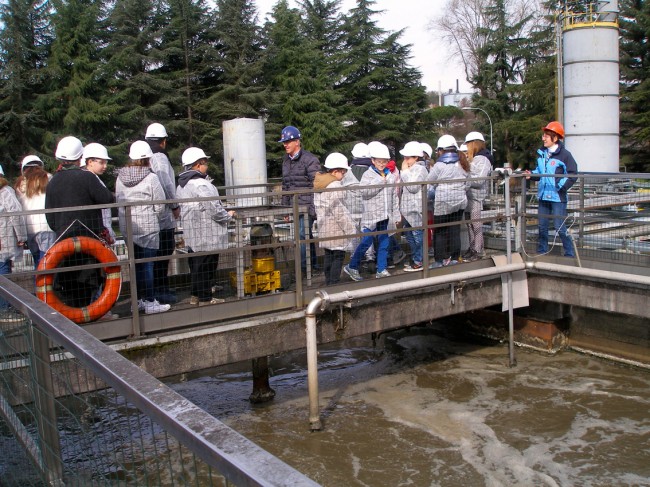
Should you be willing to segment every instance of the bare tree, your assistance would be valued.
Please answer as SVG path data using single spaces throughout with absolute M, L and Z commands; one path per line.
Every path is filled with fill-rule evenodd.
M 482 60 L 479 54 L 490 40 L 488 33 L 489 27 L 486 12 L 488 7 L 492 4 L 492 0 L 450 0 L 441 14 L 430 21 L 429 26 L 430 32 L 437 32 L 436 36 L 450 47 L 449 59 L 460 60 L 464 68 L 466 79 L 471 80 L 477 76 Z M 541 4 L 535 0 L 506 0 L 507 9 L 513 23 L 517 23 L 533 13 L 540 12 Z M 533 28 L 534 21 L 526 26 L 526 30 Z M 531 17 L 536 18 L 537 14 Z

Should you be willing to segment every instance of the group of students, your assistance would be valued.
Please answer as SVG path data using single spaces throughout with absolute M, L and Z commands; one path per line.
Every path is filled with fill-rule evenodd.
M 69 136 L 59 140 L 55 154 L 59 167 L 53 175 L 47 174 L 42 160 L 34 155 L 25 156 L 21 165 L 21 174 L 12 190 L 4 176 L 0 177 L 0 212 L 65 208 L 65 211 L 33 214 L 0 219 L 0 273 L 11 273 L 11 260 L 22 256 L 22 248 L 29 247 L 36 268 L 47 251 L 57 240 L 77 236 L 87 236 L 113 243 L 116 238 L 112 228 L 110 209 L 97 210 L 86 207 L 114 203 L 134 203 L 118 208 L 121 235 L 132 238 L 135 259 L 144 259 L 171 255 L 175 248 L 174 233 L 177 219 L 182 218 L 185 227 L 184 238 L 189 253 L 200 253 L 228 247 L 227 223 L 235 216 L 235 211 L 227 211 L 221 204 L 218 191 L 207 174 L 209 158 L 201 148 L 191 147 L 182 153 L 183 172 L 178 176 L 178 185 L 166 151 L 167 133 L 162 124 L 154 123 L 148 127 L 144 139 L 132 143 L 129 152 L 129 163 L 117 171 L 114 196 L 98 177 L 105 172 L 111 158 L 103 144 L 91 143 L 84 147 L 78 138 Z M 136 263 L 136 281 L 139 310 L 147 314 L 166 312 L 177 300 L 168 283 L 168 260 Z M 212 296 L 218 261 L 218 254 L 202 254 L 188 258 L 191 271 L 191 305 L 215 304 L 224 301 Z M 96 297 L 102 281 L 97 272 L 63 273 L 59 274 L 55 287 L 67 304 L 78 307 L 85 306 Z M 182 203 L 154 204 L 155 201 L 173 200 L 177 198 L 188 200 Z M 198 198 L 214 198 L 207 201 L 194 201 Z M 0 307 L 8 308 L 7 303 L 0 303 Z M 79 258 L 73 264 L 84 264 Z
M 359 143 L 353 148 L 351 166 L 345 154 L 337 153 L 328 154 L 324 164 L 325 172 L 316 174 L 314 181 L 314 203 L 318 224 L 320 244 L 324 251 L 324 269 L 327 285 L 339 282 L 342 271 L 355 281 L 363 280 L 360 269 L 367 252 L 375 246 L 376 264 L 376 279 L 389 276 L 389 257 L 393 243 L 391 234 L 402 228 L 410 250 L 411 259 L 402 269 L 408 273 L 423 270 L 423 229 L 417 229 L 425 223 L 430 207 L 435 225 L 457 222 L 459 224 L 436 227 L 434 238 L 434 259 L 430 268 L 443 267 L 457 263 L 461 257 L 460 222 L 467 212 L 469 245 L 461 258 L 471 261 L 481 258 L 484 254 L 480 215 L 488 190 L 488 176 L 492 169 L 491 154 L 487 151 L 483 136 L 477 132 L 472 132 L 465 138 L 466 152 L 461 151 L 454 138 L 447 134 L 439 138 L 434 160 L 432 150 L 428 144 L 415 141 L 408 142 L 399 152 L 402 157 L 401 171 L 397 169 L 387 146 L 379 142 Z M 350 264 L 343 266 L 346 251 L 351 253 Z M 362 233 L 360 242 L 346 236 Z M 346 187 L 344 191 L 324 191 L 322 190 Z M 399 182 L 411 184 L 395 186 Z

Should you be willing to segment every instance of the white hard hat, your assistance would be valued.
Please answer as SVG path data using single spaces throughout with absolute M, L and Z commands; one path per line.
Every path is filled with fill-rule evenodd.
M 182 157 L 182 166 L 191 166 L 197 161 L 201 159 L 209 159 L 210 157 L 206 155 L 202 149 L 195 147 L 190 147 L 183 152 Z
M 390 159 L 390 154 L 389 150 L 387 146 L 377 141 L 373 141 L 368 144 L 369 154 L 370 158 L 383 159 Z
M 145 136 L 146 139 L 157 139 L 164 138 L 168 137 L 168 135 L 165 128 L 162 124 L 158 123 L 151 123 L 147 128 Z
M 427 143 L 422 143 L 420 144 L 421 146 L 422 152 L 427 154 L 429 158 L 430 157 L 431 157 L 433 153 L 433 150 L 431 146 Z
M 464 143 L 460 146 L 459 150 L 462 152 L 467 152 L 468 150 L 468 148 L 466 144 Z
M 58 159 L 66 161 L 78 161 L 82 156 L 83 146 L 80 140 L 73 136 L 66 136 L 60 140 L 56 148 L 55 157 Z
M 83 158 L 88 159 L 93 158 L 105 160 L 112 160 L 108 155 L 107 149 L 102 145 L 98 143 L 90 143 L 85 146 L 83 152 Z
M 130 146 L 129 157 L 132 160 L 136 160 L 145 159 L 153 157 L 153 153 L 148 143 L 140 140 L 135 142 Z
M 24 157 L 21 164 L 21 172 L 24 171 L 25 166 L 26 167 L 31 167 L 38 166 L 43 167 L 44 165 L 43 161 L 37 156 L 35 155 L 27 155 L 29 156 Z
M 479 132 L 474 131 L 467 134 L 465 139 L 465 143 L 467 143 L 475 140 L 479 140 L 485 142 L 483 135 Z
M 443 149 L 452 148 L 458 149 L 458 146 L 456 141 L 454 137 L 446 134 L 446 135 L 441 136 L 438 140 L 437 145 L 437 149 Z
M 412 141 L 405 144 L 404 148 L 399 151 L 402 156 L 409 157 L 423 157 L 423 152 L 422 147 L 420 143 L 416 141 Z
M 349 169 L 348 161 L 346 157 L 340 153 L 336 152 L 328 155 L 325 160 L 324 167 L 328 169 Z
M 0 175 L 4 176 L 5 174 L 3 169 L 1 165 L 0 166 Z
M 354 158 L 368 158 L 369 156 L 369 152 L 368 145 L 365 143 L 361 142 L 356 144 L 355 145 L 352 149 L 351 153 Z

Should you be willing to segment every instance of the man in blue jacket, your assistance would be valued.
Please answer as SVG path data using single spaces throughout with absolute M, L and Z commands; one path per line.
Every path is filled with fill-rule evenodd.
M 549 221 L 552 217 L 557 232 L 562 242 L 565 256 L 574 257 L 573 241 L 566 228 L 567 210 L 567 192 L 575 182 L 576 178 L 569 175 L 577 173 L 577 165 L 572 155 L 564 146 L 563 141 L 565 133 L 563 125 L 556 121 L 552 121 L 542 129 L 543 133 L 542 137 L 543 147 L 538 150 L 537 168 L 533 170 L 531 174 L 548 175 L 563 175 L 538 177 L 538 194 L 538 253 L 543 254 L 548 253 L 548 239 Z
M 309 239 L 313 238 L 312 229 L 316 216 L 313 193 L 313 184 L 315 176 L 322 169 L 318 158 L 301 147 L 301 133 L 295 126 L 287 126 L 282 130 L 279 142 L 283 144 L 285 151 L 282 166 L 282 191 L 305 190 L 307 189 L 311 191 L 298 195 L 298 204 L 308 206 L 308 229 Z M 304 241 L 306 235 L 304 218 L 302 213 L 299 218 L 299 238 Z M 301 244 L 301 270 L 306 273 L 306 246 Z M 319 266 L 313 265 L 316 261 L 316 247 L 312 242 L 310 250 L 312 269 L 317 270 Z M 282 204 L 288 206 L 292 206 L 292 195 L 283 195 Z

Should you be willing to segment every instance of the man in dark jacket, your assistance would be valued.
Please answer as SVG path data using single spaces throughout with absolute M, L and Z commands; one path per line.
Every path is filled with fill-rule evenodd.
M 101 182 L 96 175 L 88 171 L 81 170 L 80 165 L 83 147 L 80 141 L 75 137 L 68 136 L 63 138 L 59 143 L 55 155 L 61 165 L 48 184 L 46 190 L 45 209 L 64 208 L 72 208 L 68 211 L 46 214 L 46 218 L 49 225 L 58 237 L 86 236 L 98 238 L 104 231 L 101 209 L 81 209 L 87 206 L 112 203 L 114 199 L 112 194 Z
M 312 229 L 316 216 L 313 200 L 313 183 L 315 176 L 321 169 L 319 160 L 315 155 L 301 148 L 301 133 L 295 126 L 287 126 L 282 130 L 279 142 L 283 144 L 285 151 L 282 166 L 282 191 L 309 190 L 311 191 L 298 195 L 298 204 L 308 207 L 308 221 L 309 239 L 313 238 Z M 306 235 L 304 217 L 301 213 L 299 220 L 299 239 L 304 240 Z M 306 273 L 306 246 L 301 244 L 301 270 Z M 293 195 L 283 195 L 282 204 L 291 207 Z M 312 243 L 310 247 L 311 260 L 315 263 L 316 253 L 316 246 Z M 315 271 L 319 266 L 312 265 Z M 289 216 L 284 219 L 289 220 Z
M 65 211 L 45 214 L 48 224 L 58 237 L 65 238 L 80 236 L 99 238 L 105 231 L 101 208 L 91 209 L 84 208 L 92 205 L 109 204 L 114 201 L 113 195 L 94 173 L 80 169 L 83 147 L 81 143 L 76 137 L 69 136 L 62 139 L 57 146 L 55 156 L 61 165 L 46 187 L 45 209 L 69 208 Z M 64 303 L 74 307 L 87 306 L 96 294 L 102 281 L 100 272 L 97 268 L 79 271 L 63 272 L 57 275 L 54 287 Z M 97 261 L 82 254 L 77 254 L 67 259 L 66 266 L 91 264 Z

